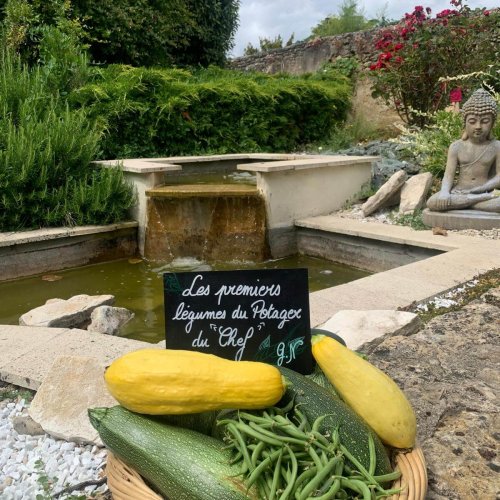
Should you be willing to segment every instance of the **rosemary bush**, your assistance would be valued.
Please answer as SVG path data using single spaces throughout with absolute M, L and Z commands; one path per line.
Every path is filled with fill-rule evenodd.
M 88 164 L 97 156 L 101 131 L 88 118 L 85 110 L 71 110 L 52 86 L 46 68 L 36 67 L 29 69 L 19 61 L 19 57 L 3 52 L 0 59 L 0 231 L 78 224 L 102 224 L 123 220 L 134 199 L 131 187 L 125 184 L 119 170 L 99 170 L 91 168 Z

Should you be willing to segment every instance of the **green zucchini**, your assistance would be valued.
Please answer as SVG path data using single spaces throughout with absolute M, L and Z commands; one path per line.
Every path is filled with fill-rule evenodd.
M 321 424 L 319 430 L 322 433 L 330 432 L 338 426 L 339 430 L 340 441 L 364 467 L 368 469 L 370 464 L 369 440 L 368 435 L 372 435 L 375 443 L 376 463 L 375 475 L 383 475 L 393 471 L 387 451 L 378 437 L 358 415 L 341 400 L 330 392 L 305 376 L 286 368 L 280 367 L 281 372 L 290 384 L 278 406 L 284 406 L 292 400 L 301 412 L 306 416 L 310 423 L 314 422 L 317 418 L 326 415 Z
M 88 411 L 90 422 L 96 429 L 105 445 L 118 457 L 134 469 L 161 494 L 172 500 L 230 500 L 257 499 L 254 489 L 249 491 L 238 475 L 239 469 L 229 464 L 230 457 L 228 451 L 223 449 L 224 443 L 206 435 L 187 429 L 165 424 L 158 418 L 133 413 L 120 406 L 108 408 L 95 408 Z

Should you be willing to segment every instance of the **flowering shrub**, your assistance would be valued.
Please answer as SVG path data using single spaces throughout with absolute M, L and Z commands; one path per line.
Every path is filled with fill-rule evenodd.
M 374 44 L 379 53 L 377 59 L 370 67 L 371 73 L 374 78 L 373 95 L 383 97 L 388 103 L 392 103 L 404 121 L 410 124 L 425 125 L 428 119 L 427 113 L 446 107 L 449 103 L 449 93 L 452 89 L 441 78 L 463 74 L 486 69 L 487 65 L 496 63 L 500 41 L 500 9 L 489 10 L 471 9 L 460 0 L 451 0 L 452 9 L 445 9 L 432 17 L 431 9 L 417 6 L 396 25 L 386 30 Z

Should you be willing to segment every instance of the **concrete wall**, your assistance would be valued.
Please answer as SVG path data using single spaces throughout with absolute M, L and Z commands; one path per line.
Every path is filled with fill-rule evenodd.
M 73 228 L 65 228 L 49 229 L 0 234 L 0 281 L 40 274 L 93 263 L 134 256 L 137 252 L 137 222 L 128 222 L 103 226 L 85 226 Z
M 265 200 L 266 208 L 268 239 L 271 255 L 275 258 L 293 254 L 296 250 L 294 225 L 295 220 L 312 216 L 328 214 L 342 207 L 345 202 L 353 198 L 371 179 L 371 164 L 378 157 L 335 156 L 280 162 L 251 164 L 237 167 L 242 170 L 255 171 L 257 176 L 257 188 Z
M 375 53 L 374 42 L 380 36 L 380 32 L 389 28 L 375 28 L 375 29 L 326 37 L 320 37 L 306 42 L 302 42 L 280 49 L 276 49 L 265 53 L 251 56 L 236 58 L 230 62 L 230 68 L 246 71 L 257 71 L 267 73 L 287 72 L 293 74 L 301 74 L 318 70 L 323 63 L 333 60 L 338 57 L 351 57 L 356 56 L 361 62 L 366 63 L 374 60 Z

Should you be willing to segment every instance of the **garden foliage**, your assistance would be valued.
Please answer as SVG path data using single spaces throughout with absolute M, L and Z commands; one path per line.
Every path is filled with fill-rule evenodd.
M 0 57 L 0 183 L 0 231 L 16 230 L 51 226 L 112 223 L 124 219 L 134 199 L 131 187 L 123 182 L 122 173 L 116 169 L 103 169 L 91 168 L 89 164 L 97 155 L 101 132 L 93 126 L 84 110 L 70 110 L 57 91 L 51 85 L 51 80 L 45 68 L 36 67 L 30 70 L 20 62 L 19 57 L 3 53 Z
M 441 110 L 432 115 L 429 115 L 430 122 L 427 127 L 403 135 L 400 141 L 407 144 L 409 148 L 418 159 L 423 171 L 431 172 L 437 178 L 442 178 L 446 167 L 448 149 L 450 145 L 461 137 L 463 129 L 463 122 L 462 115 L 448 111 Z M 500 121 L 497 121 L 493 130 L 493 134 L 496 138 L 500 138 Z M 500 94 L 496 94 L 496 100 L 500 108 Z
M 292 151 L 299 146 L 328 136 L 333 127 L 345 118 L 348 109 L 351 87 L 348 79 L 337 73 L 324 80 L 321 74 L 302 77 L 242 73 L 212 67 L 206 70 L 190 71 L 177 69 L 150 69 L 113 65 L 98 70 L 93 82 L 72 93 L 70 100 L 74 107 L 87 106 L 92 116 L 108 128 L 102 143 L 104 158 L 143 157 L 260 151 Z
M 61 19 L 66 19 L 63 26 L 65 33 L 78 34 L 88 45 L 92 60 L 101 63 L 120 63 L 140 66 L 165 65 L 195 65 L 224 64 L 227 52 L 233 47 L 233 40 L 238 24 L 238 0 L 232 0 L 28 0 L 0 0 L 0 16 L 15 12 L 15 16 L 10 15 L 10 19 L 15 19 L 18 29 L 13 35 L 22 37 L 24 52 L 37 56 L 40 26 L 61 28 Z
M 401 116 L 407 123 L 422 126 L 428 122 L 428 112 L 434 112 L 449 105 L 449 94 L 453 87 L 447 84 L 446 78 L 486 70 L 489 65 L 498 64 L 498 48 L 500 44 L 500 9 L 486 10 L 477 9 L 472 10 L 460 0 L 450 0 L 454 9 L 445 9 L 432 18 L 431 9 L 418 6 L 394 27 L 387 29 L 376 43 L 376 47 L 379 51 L 377 61 L 370 66 L 374 80 L 374 95 L 382 97 L 393 104 Z M 462 90 L 466 93 L 472 88 L 466 87 Z

